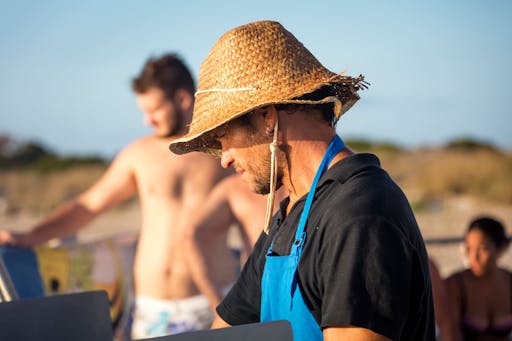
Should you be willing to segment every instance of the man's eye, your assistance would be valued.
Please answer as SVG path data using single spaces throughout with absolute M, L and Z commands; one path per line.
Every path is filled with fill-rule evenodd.
M 213 132 L 213 138 L 217 140 L 222 138 L 226 136 L 226 129 L 219 129 Z
M 225 131 L 213 131 L 209 133 L 210 138 L 214 140 L 219 140 L 219 139 L 224 137 L 225 135 Z

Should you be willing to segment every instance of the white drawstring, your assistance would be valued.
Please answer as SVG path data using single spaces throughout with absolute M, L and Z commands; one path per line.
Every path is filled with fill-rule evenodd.
M 271 157 L 270 182 L 270 186 L 269 193 L 267 197 L 267 205 L 266 210 L 264 231 L 267 235 L 269 234 L 270 226 L 273 214 L 273 209 L 274 205 L 275 195 L 277 180 L 277 152 L 278 144 L 277 146 L 278 124 L 278 117 L 276 114 L 276 120 L 274 128 L 273 140 L 270 145 Z
M 242 87 L 240 88 L 216 88 L 201 90 L 196 91 L 194 96 L 198 96 L 197 95 L 202 93 L 217 92 L 230 92 L 249 91 L 253 91 L 258 89 L 251 87 Z

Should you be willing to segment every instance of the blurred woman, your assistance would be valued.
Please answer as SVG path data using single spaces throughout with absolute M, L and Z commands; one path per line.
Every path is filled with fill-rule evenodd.
M 487 217 L 481 217 L 471 222 L 465 236 L 465 248 L 470 268 L 456 273 L 446 279 L 446 286 L 451 303 L 451 310 L 458 328 L 457 339 L 462 340 L 495 341 L 510 340 L 512 329 L 512 273 L 499 267 L 497 263 L 498 259 L 507 249 L 509 242 L 502 224 L 493 218 Z

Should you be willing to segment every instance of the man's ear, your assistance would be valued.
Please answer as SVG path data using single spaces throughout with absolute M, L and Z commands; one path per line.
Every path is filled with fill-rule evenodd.
M 264 110 L 263 115 L 263 117 L 267 131 L 273 131 L 276 121 L 278 118 L 278 113 L 276 108 L 274 105 L 270 105 L 260 109 L 260 110 Z
M 194 99 L 193 95 L 188 91 L 180 88 L 181 89 L 177 89 L 174 95 L 174 100 L 177 105 L 184 111 L 188 111 L 193 109 Z

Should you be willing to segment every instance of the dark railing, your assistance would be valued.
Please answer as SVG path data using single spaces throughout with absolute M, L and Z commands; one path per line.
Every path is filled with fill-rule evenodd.
M 445 237 L 441 238 L 424 238 L 425 243 L 428 244 L 442 245 L 447 244 L 451 244 L 460 243 L 464 241 L 464 237 Z M 509 235 L 509 240 L 512 241 L 512 234 L 510 237 Z

